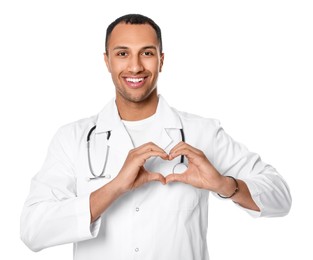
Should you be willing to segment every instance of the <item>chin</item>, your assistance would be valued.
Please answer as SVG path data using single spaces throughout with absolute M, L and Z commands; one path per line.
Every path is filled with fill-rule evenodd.
M 134 94 L 132 93 L 122 93 L 120 94 L 123 99 L 129 101 L 129 102 L 138 103 L 145 101 L 152 97 L 153 97 L 154 93 L 156 93 L 156 89 L 155 89 L 151 91 L 147 91 L 143 93 Z

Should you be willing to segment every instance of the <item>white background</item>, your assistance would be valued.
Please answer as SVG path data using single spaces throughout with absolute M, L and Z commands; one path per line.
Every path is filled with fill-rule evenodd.
M 218 118 L 228 133 L 251 150 L 260 153 L 263 160 L 273 165 L 285 178 L 290 186 L 293 197 L 293 208 L 287 217 L 272 219 L 253 219 L 229 202 L 211 198 L 208 239 L 211 260 L 313 259 L 312 245 L 313 149 L 312 95 L 309 89 L 313 87 L 313 14 L 312 1 L 267 0 L 259 1 L 246 0 L 210 1 L 131 1 L 127 0 L 107 1 L 36 1 L 32 0 L 22 1 L 7 0 L 0 3 L 0 107 L 1 118 L 0 173 L 1 212 L 0 216 L 1 244 L 0 259 L 72 259 L 72 245 L 66 245 L 47 249 L 37 253 L 32 252 L 19 240 L 19 219 L 23 203 L 27 195 L 31 178 L 41 167 L 50 141 L 56 130 L 63 124 L 96 114 L 114 94 L 114 88 L 103 62 L 105 31 L 108 24 L 119 16 L 129 13 L 142 13 L 154 19 L 163 30 L 165 64 L 159 83 L 159 91 L 171 105 L 179 109 L 207 117 Z

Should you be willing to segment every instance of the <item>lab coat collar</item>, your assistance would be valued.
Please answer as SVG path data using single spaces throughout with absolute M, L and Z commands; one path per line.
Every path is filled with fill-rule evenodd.
M 104 108 L 100 113 L 98 117 L 97 126 L 95 132 L 98 134 L 110 131 L 112 131 L 112 136 L 108 142 L 108 144 L 113 146 L 118 149 L 127 150 L 134 148 L 131 140 L 119 115 L 115 100 L 116 99 L 112 99 Z M 182 124 L 180 118 L 176 110 L 172 109 L 167 103 L 161 95 L 159 95 L 158 105 L 155 116 L 156 122 L 157 122 L 155 127 L 161 129 L 162 134 L 159 140 L 155 141 L 156 145 L 157 145 L 163 149 L 166 149 L 173 141 L 166 130 L 167 129 L 182 129 Z
M 159 100 L 157 109 L 156 114 L 156 118 L 157 120 L 163 128 L 168 128 L 166 129 L 172 128 L 176 129 L 174 128 L 180 129 L 182 128 L 182 124 L 179 116 L 177 111 L 169 106 L 167 102 L 165 100 L 160 94 L 159 96 Z
M 121 126 L 122 123 L 119 115 L 117 107 L 115 101 L 115 99 L 112 99 L 103 109 L 99 114 L 98 117 L 95 133 L 97 134 L 105 132 L 111 131 L 116 128 Z
M 95 132 L 100 133 L 111 131 L 124 125 L 123 124 L 119 115 L 115 100 L 115 98 L 108 103 L 98 115 L 97 126 Z M 170 107 L 163 97 L 160 94 L 159 97 L 158 106 L 156 112 L 156 119 L 160 126 L 164 128 L 176 128 L 181 129 L 182 127 L 181 121 L 177 112 L 177 111 Z

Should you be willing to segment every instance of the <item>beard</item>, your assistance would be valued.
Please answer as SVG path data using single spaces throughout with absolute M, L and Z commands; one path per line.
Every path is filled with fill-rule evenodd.
M 116 85 L 116 96 L 118 96 L 127 102 L 138 103 L 146 101 L 155 93 L 156 95 L 157 91 L 157 87 L 158 86 L 154 85 L 147 87 L 143 86 L 142 88 L 136 89 L 127 89 L 127 87 L 121 86 L 117 84 Z

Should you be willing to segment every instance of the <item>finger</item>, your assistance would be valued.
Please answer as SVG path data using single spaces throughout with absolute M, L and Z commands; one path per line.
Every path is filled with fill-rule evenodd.
M 171 160 L 180 155 L 177 155 L 175 157 L 176 151 L 180 149 L 186 145 L 186 143 L 185 143 L 181 141 L 182 142 L 180 142 L 171 149 L 169 153 L 169 160 Z
M 184 174 L 170 174 L 165 178 L 166 180 L 166 184 L 167 184 L 171 182 L 179 182 L 186 183 L 186 180 Z
M 164 152 L 160 151 L 148 150 L 150 151 L 146 151 L 138 155 L 140 157 L 144 159 L 145 160 L 146 160 L 152 157 L 160 157 L 165 160 L 168 159 L 168 154 Z
M 134 149 L 139 153 L 140 153 L 144 151 L 157 151 L 167 153 L 164 150 L 152 142 L 148 142 L 150 143 L 146 143 Z
M 163 152 L 155 151 L 151 150 L 153 151 L 146 151 L 141 154 L 136 154 L 136 156 L 134 156 L 132 160 L 134 160 L 138 162 L 138 166 L 143 166 L 144 164 L 149 158 L 154 157 L 159 157 L 163 159 L 164 160 L 168 160 L 168 156 L 167 154 Z
M 177 157 L 182 155 L 186 156 L 188 160 L 192 160 L 200 156 L 201 155 L 195 152 L 191 149 L 188 147 L 184 147 L 179 149 L 178 149 L 170 153 L 169 158 L 169 160 L 171 160 Z
M 199 156 L 202 152 L 194 147 L 184 142 L 181 142 L 179 143 L 171 149 L 170 153 L 169 154 L 171 159 L 173 157 L 174 158 L 178 156 L 182 154 L 178 154 L 177 156 L 178 151 L 182 150 L 183 149 L 187 149 L 192 152 L 198 154 Z M 176 153 L 176 156 L 175 155 Z

